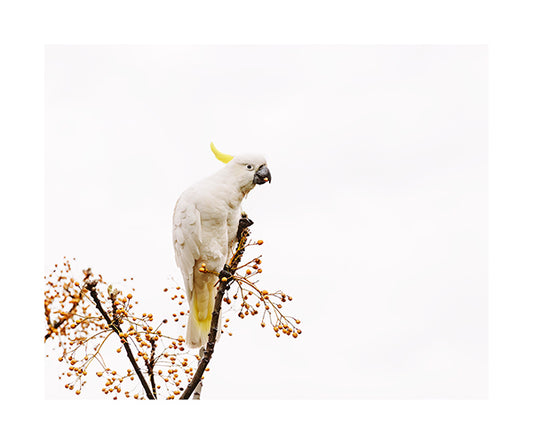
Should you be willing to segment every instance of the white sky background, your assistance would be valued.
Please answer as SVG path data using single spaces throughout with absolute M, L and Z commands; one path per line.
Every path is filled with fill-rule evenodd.
M 231 321 L 232 337 L 221 336 L 204 385 L 203 398 L 298 398 L 474 398 L 487 397 L 487 52 L 484 46 L 316 46 L 50 47 L 46 50 L 46 165 L 45 266 L 48 270 L 64 256 L 76 258 L 81 267 L 91 266 L 112 283 L 133 275 L 141 308 L 167 317 L 168 298 L 161 290 L 169 285 L 169 276 L 182 280 L 174 261 L 171 237 L 171 218 L 175 200 L 186 187 L 222 166 L 208 150 L 212 140 L 221 151 L 232 153 L 255 151 L 266 154 L 274 182 L 253 190 L 243 205 L 253 220 L 252 237 L 264 239 L 262 287 L 283 290 L 295 297 L 285 310 L 302 319 L 302 337 L 277 339 L 270 330 L 259 328 L 257 317 Z M 57 378 L 57 365 L 47 360 L 46 397 L 71 397 Z M 91 384 L 85 390 L 87 397 L 101 397 L 99 384 Z

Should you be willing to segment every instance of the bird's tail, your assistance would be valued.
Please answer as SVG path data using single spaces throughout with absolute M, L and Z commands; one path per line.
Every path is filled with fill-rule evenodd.
M 186 339 L 186 343 L 189 347 L 194 348 L 198 348 L 205 345 L 207 342 L 210 329 L 211 321 L 211 315 L 206 319 L 200 320 L 194 314 L 192 309 L 187 324 Z
M 187 327 L 186 334 L 186 344 L 192 348 L 198 348 L 203 346 L 207 343 L 210 330 L 216 290 L 212 284 L 199 289 L 193 290 L 193 295 Z M 221 318 L 219 318 L 218 330 L 216 339 L 218 339 L 220 332 Z

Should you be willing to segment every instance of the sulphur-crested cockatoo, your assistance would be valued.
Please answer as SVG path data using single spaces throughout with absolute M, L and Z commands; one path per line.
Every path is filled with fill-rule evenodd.
M 183 192 L 176 204 L 173 217 L 173 239 L 176 262 L 182 273 L 190 311 L 186 335 L 186 344 L 194 349 L 206 344 L 209 332 L 216 293 L 215 287 L 219 273 L 230 258 L 231 252 L 236 240 L 241 211 L 242 200 L 255 186 L 271 181 L 271 176 L 264 157 L 256 154 L 247 154 L 232 156 L 219 152 L 212 143 L 211 148 L 217 159 L 227 164 L 215 173 L 192 186 Z M 200 272 L 203 263 L 210 273 Z

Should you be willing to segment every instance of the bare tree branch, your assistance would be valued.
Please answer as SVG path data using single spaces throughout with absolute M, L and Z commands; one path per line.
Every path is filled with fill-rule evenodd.
M 116 317 L 112 320 L 109 315 L 103 307 L 98 297 L 98 293 L 96 290 L 97 281 L 95 280 L 87 282 L 86 286 L 89 291 L 92 298 L 95 303 L 98 310 L 102 315 L 110 328 L 118 335 L 135 372 L 137 375 L 147 395 L 148 399 L 156 399 L 135 359 L 127 339 L 123 338 L 124 334 Z
M 180 399 L 189 399 L 194 392 L 197 386 L 201 381 L 204 372 L 213 354 L 217 336 L 221 305 L 224 295 L 231 285 L 232 279 L 231 277 L 237 268 L 244 252 L 246 241 L 250 233 L 249 226 L 253 223 L 243 212 L 239 225 L 237 237 L 238 242 L 236 251 L 229 263 L 220 273 L 220 279 L 215 301 L 208 341 L 205 348 L 203 356 L 192 379 L 185 390 L 180 397 Z M 196 399 L 199 399 L 199 395 Z

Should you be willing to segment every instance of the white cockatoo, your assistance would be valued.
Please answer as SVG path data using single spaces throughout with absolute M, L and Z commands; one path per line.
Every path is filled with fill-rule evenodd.
M 184 191 L 176 203 L 173 216 L 173 239 L 176 262 L 182 273 L 190 312 L 187 326 L 186 339 L 187 345 L 193 348 L 202 347 L 207 343 L 216 293 L 215 287 L 219 273 L 229 261 L 233 247 L 236 241 L 239 222 L 241 215 L 241 202 L 254 187 L 271 181 L 271 175 L 263 156 L 255 154 L 247 154 L 232 156 L 220 153 L 211 142 L 211 148 L 217 159 L 226 164 L 223 168 Z M 202 263 L 212 273 L 201 272 Z

